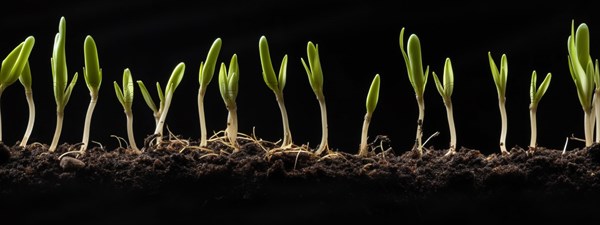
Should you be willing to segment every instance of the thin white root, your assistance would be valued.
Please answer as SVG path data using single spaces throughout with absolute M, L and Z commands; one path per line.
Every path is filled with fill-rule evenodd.
M 437 131 L 434 133 L 429 137 L 424 141 L 426 142 L 423 142 L 422 146 L 425 146 L 427 143 L 429 141 L 433 138 L 439 136 L 440 132 L 438 131 Z
M 567 136 L 565 143 L 562 153 L 563 156 L 566 152 L 566 151 L 568 144 L 570 138 L 568 137 Z
M 126 147 L 127 145 L 128 147 L 128 142 L 123 138 L 116 135 L 111 135 L 109 136 L 114 138 L 117 139 L 120 148 L 123 148 L 122 142 L 124 142 Z

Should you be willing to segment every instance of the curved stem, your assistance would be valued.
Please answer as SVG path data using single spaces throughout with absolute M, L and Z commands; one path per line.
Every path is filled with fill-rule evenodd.
M 328 132 L 327 117 L 327 113 L 325 100 L 324 96 L 321 94 L 316 96 L 319 103 L 321 111 L 322 132 L 322 138 L 319 147 L 315 153 L 317 155 L 318 155 L 322 154 L 325 150 L 329 150 L 328 147 Z
M 132 150 L 137 154 L 140 154 L 141 152 L 137 146 L 135 141 L 133 129 L 133 114 L 131 110 L 126 110 L 125 112 L 127 120 L 127 130 L 129 142 L 130 145 Z
M 62 130 L 63 123 L 64 117 L 64 113 L 63 109 L 59 109 L 57 110 L 56 125 L 55 131 L 52 142 L 49 149 L 49 152 L 53 152 L 56 150 L 60 137 Z
M 200 147 L 206 147 L 207 145 L 207 135 L 206 124 L 204 106 L 204 99 L 205 89 L 201 86 L 199 90 L 198 97 L 198 106 L 199 114 L 200 126 L 201 136 Z
M 157 137 L 157 143 L 158 145 L 161 141 L 162 143 L 163 130 L 166 118 L 172 99 L 172 93 L 167 93 L 167 94 L 165 97 L 165 103 L 163 111 L 160 114 L 160 118 L 154 132 L 155 136 L 156 134 L 160 135 Z
M 227 131 L 226 133 L 230 143 L 234 146 L 235 151 L 239 151 L 238 144 L 237 145 L 238 128 L 238 124 L 237 111 L 236 106 L 232 106 L 234 107 L 228 107 Z
M 87 110 L 84 127 L 83 134 L 82 142 L 83 144 L 80 149 L 80 150 L 84 155 L 87 148 L 89 141 L 89 135 L 90 131 L 91 121 L 93 114 L 94 109 L 97 102 L 98 97 L 97 93 L 91 93 L 91 99 Z
M 283 128 L 283 139 L 282 143 L 281 148 L 289 148 L 293 144 L 291 132 L 289 125 L 288 117 L 286 108 L 284 103 L 284 99 L 282 94 L 276 94 L 276 99 L 281 113 Z
M 24 135 L 21 141 L 20 146 L 24 148 L 27 144 L 32 132 L 34 126 L 35 120 L 35 106 L 32 91 L 30 90 L 26 90 L 25 92 L 27 101 L 28 103 L 29 115 L 28 124 Z
M 425 112 L 424 114 L 425 107 L 424 100 L 422 96 L 420 96 L 416 95 L 419 111 L 419 115 L 417 123 L 417 129 L 416 134 L 415 145 L 413 148 L 417 150 L 419 156 L 423 156 L 422 144 L 423 126 L 424 118 Z
M 506 100 L 503 96 L 499 101 L 499 106 L 501 117 L 501 127 L 500 144 L 499 142 L 501 153 L 504 154 L 509 154 L 506 147 L 507 126 L 507 116 L 505 104 Z
M 368 143 L 367 145 L 368 137 L 368 131 L 370 123 L 372 117 L 372 113 L 368 112 L 367 112 L 364 117 L 364 120 L 361 135 L 361 140 L 359 150 L 359 156 L 363 157 L 367 156 L 368 152 Z
M 446 107 L 448 124 L 449 125 L 450 139 L 450 143 L 448 151 L 445 155 L 453 154 L 456 152 L 457 144 L 456 130 L 455 125 L 453 113 L 453 107 L 452 103 L 450 99 L 448 99 L 445 103 Z
M 529 147 L 529 149 L 535 151 L 537 147 L 537 127 L 536 108 L 534 107 L 530 107 L 530 115 L 531 133 L 531 137 Z

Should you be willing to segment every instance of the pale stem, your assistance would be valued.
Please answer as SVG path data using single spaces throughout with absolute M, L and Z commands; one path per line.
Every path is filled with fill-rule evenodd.
M 137 154 L 140 154 L 141 152 L 137 146 L 135 141 L 133 129 L 133 114 L 131 110 L 125 110 L 125 112 L 127 120 L 127 130 L 129 142 L 130 145 L 132 150 Z
M 416 149 L 420 157 L 421 156 L 423 155 L 422 145 L 423 125 L 424 118 L 425 112 L 425 106 L 423 97 L 417 95 L 416 97 L 418 105 L 419 110 L 419 114 L 417 124 L 416 136 L 414 149 Z
M 226 107 L 228 108 L 228 112 L 227 127 L 226 131 L 229 141 L 232 145 L 234 147 L 235 151 L 239 151 L 238 144 L 237 146 L 238 126 L 237 111 L 236 106 L 232 106 L 234 107 Z
M 157 144 L 158 144 L 162 142 L 163 130 L 166 118 L 172 99 L 172 93 L 167 93 L 167 94 L 165 97 L 165 103 L 163 111 L 160 114 L 160 118 L 154 132 L 155 135 L 159 135 L 157 138 Z
M 448 151 L 446 155 L 454 154 L 456 151 L 457 144 L 456 131 L 453 113 L 453 106 L 451 100 L 448 99 L 445 103 L 447 114 L 447 118 L 449 127 L 450 137 L 450 143 Z
M 27 102 L 28 102 L 29 114 L 28 124 L 24 135 L 22 140 L 20 144 L 21 147 L 25 147 L 27 144 L 29 139 L 32 132 L 35 121 L 35 106 L 32 92 L 31 90 L 27 90 L 25 91 Z
M 204 99 L 205 89 L 201 86 L 199 90 L 198 97 L 198 104 L 199 116 L 200 124 L 201 136 L 200 147 L 206 147 L 207 145 L 207 133 L 205 116 L 204 105 Z
M 594 122 L 594 118 L 593 109 L 589 108 L 591 109 L 584 109 L 584 123 L 585 135 L 585 139 L 586 147 L 588 147 L 592 145 L 593 143 L 593 134 Z
M 90 93 L 91 97 L 91 99 L 87 110 L 84 127 L 83 134 L 82 142 L 83 144 L 80 149 L 81 153 L 85 153 L 86 150 L 89 142 L 89 137 L 91 122 L 93 114 L 94 109 L 96 105 L 98 97 L 97 93 Z
M 368 152 L 368 143 L 367 145 L 368 137 L 368 130 L 372 116 L 372 113 L 368 112 L 367 112 L 364 117 L 364 120 L 362 129 L 360 146 L 359 151 L 359 156 L 363 157 L 367 156 Z
M 55 132 L 53 137 L 52 142 L 49 149 L 49 152 L 54 152 L 56 149 L 61 135 L 64 117 L 64 109 L 58 109 L 57 112 L 56 121 L 56 125 Z
M 0 110 L 0 143 L 1 143 L 3 139 L 2 138 L 2 125 L 1 112 L 1 108 Z M 4 89 L 0 87 L 0 101 L 1 99 L 2 94 L 4 90 Z
M 327 113 L 325 100 L 324 96 L 321 94 L 316 97 L 319 102 L 321 112 L 322 132 L 322 138 L 319 147 L 315 153 L 317 155 L 318 155 L 322 154 L 325 150 L 329 150 L 328 147 L 328 132 L 327 117 Z
M 531 133 L 531 137 L 529 147 L 529 149 L 535 151 L 537 147 L 537 124 L 536 111 L 537 111 L 535 107 L 530 107 L 530 115 Z
M 501 153 L 504 154 L 509 154 L 506 147 L 507 126 L 507 118 L 506 107 L 505 105 L 506 99 L 503 97 L 499 99 L 499 106 L 501 117 L 501 127 L 500 144 L 499 142 Z
M 600 142 L 600 89 L 596 89 L 594 93 L 593 104 L 594 111 L 595 115 L 595 125 L 596 127 L 595 142 Z
M 289 148 L 293 144 L 292 137 L 289 125 L 287 111 L 284 103 L 284 99 L 282 94 L 276 94 L 276 99 L 281 112 L 283 128 L 283 139 L 282 143 L 281 148 Z

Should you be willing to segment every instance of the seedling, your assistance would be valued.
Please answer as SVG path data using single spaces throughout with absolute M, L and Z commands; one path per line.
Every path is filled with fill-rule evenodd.
M 54 86 L 53 86 L 56 104 L 57 106 L 57 114 L 56 127 L 52 142 L 49 151 L 53 152 L 56 150 L 61 134 L 64 117 L 64 109 L 70 98 L 73 88 L 77 81 L 78 73 L 76 72 L 68 86 L 67 87 L 68 76 L 65 51 L 66 33 L 66 21 L 64 17 L 61 17 L 59 25 L 59 32 L 56 34 L 51 62 L 52 73 Z
M 448 151 L 446 154 L 446 156 L 455 154 L 457 146 L 456 132 L 453 113 L 453 107 L 451 97 L 454 87 L 454 75 L 450 58 L 446 58 L 443 75 L 443 84 L 439 79 L 436 73 L 433 71 L 433 76 L 436 87 L 443 100 L 446 109 L 450 135 L 450 143 Z
M 571 75 L 576 87 L 580 103 L 584 112 L 584 125 L 585 141 L 587 148 L 593 144 L 593 134 L 594 118 L 592 100 L 594 80 L 593 76 L 594 72 L 594 66 L 589 51 L 589 29 L 585 23 L 579 24 L 576 34 L 574 28 L 574 20 L 571 27 L 571 34 L 568 39 L 568 62 Z
M 509 154 L 506 148 L 507 122 L 506 105 L 505 107 L 506 99 L 505 95 L 506 91 L 507 77 L 508 67 L 507 62 L 507 58 L 505 54 L 502 55 L 501 60 L 501 67 L 499 71 L 492 57 L 490 52 L 488 52 L 488 56 L 489 62 L 495 85 L 496 85 L 498 96 L 500 115 L 501 113 L 501 127 L 500 144 L 499 142 L 501 153 L 504 154 Z
M 25 93 L 28 104 L 29 114 L 28 124 L 24 135 L 19 146 L 24 147 L 27 145 L 29 139 L 32 132 L 35 121 L 35 106 L 33 98 L 32 87 L 32 83 L 31 72 L 29 62 L 27 62 L 19 79 L 20 82 L 24 88 Z
M 234 148 L 239 151 L 237 142 L 238 128 L 237 110 L 236 99 L 238 92 L 239 68 L 236 54 L 234 54 L 230 62 L 228 71 L 225 63 L 222 63 L 220 68 L 219 75 L 219 87 L 221 95 L 223 99 L 228 112 L 227 126 L 226 133 L 228 139 L 230 143 Z
M 159 83 L 157 81 L 157 91 L 159 96 L 160 104 L 160 108 L 157 108 L 153 100 L 142 81 L 138 80 L 137 82 L 140 88 L 145 101 L 149 107 L 154 113 L 156 126 L 155 128 L 154 135 L 157 135 L 157 144 L 162 141 L 163 131 L 164 125 L 169 108 L 176 88 L 177 88 L 183 77 L 185 69 L 185 63 L 179 63 L 173 71 L 166 85 L 166 89 L 163 93 Z
M 14 83 L 21 75 L 24 69 L 28 64 L 28 59 L 34 45 L 35 41 L 34 37 L 30 36 L 25 41 L 21 43 L 2 61 L 2 65 L 0 69 L 0 100 L 2 95 L 2 94 L 6 88 Z M 0 142 L 2 142 L 2 130 L 1 113 L 0 116 Z
M 312 89 L 315 94 L 320 106 L 321 113 L 322 131 L 322 138 L 318 148 L 315 152 L 316 155 L 321 155 L 325 150 L 329 151 L 328 144 L 328 134 L 327 117 L 327 113 L 325 99 L 323 92 L 323 75 L 320 60 L 318 49 L 318 45 L 315 46 L 312 42 L 308 42 L 307 47 L 307 52 L 308 66 L 303 58 L 301 58 L 301 61 L 306 71 Z
M 132 106 L 134 94 L 134 85 L 131 73 L 128 68 L 124 70 L 122 81 L 122 90 L 116 81 L 114 81 L 114 88 L 118 99 L 122 106 L 123 106 L 127 121 L 127 130 L 129 143 L 133 151 L 137 154 L 142 153 L 139 149 L 136 144 L 133 131 L 133 119 Z
M 416 34 L 411 34 L 408 40 L 407 46 L 408 54 L 405 50 L 404 45 L 404 28 L 401 29 L 399 43 L 400 47 L 406 66 L 410 82 L 414 90 L 419 109 L 419 118 L 418 116 L 415 144 L 413 148 L 416 150 L 419 156 L 423 156 L 422 144 L 423 126 L 425 109 L 424 98 L 424 93 L 428 77 L 429 68 L 427 65 L 425 72 L 423 72 L 421 53 L 421 48 L 419 39 Z
M 529 108 L 530 112 L 531 130 L 531 137 L 529 147 L 529 151 L 535 151 L 537 147 L 537 122 L 536 115 L 537 109 L 539 102 L 547 90 L 551 81 L 552 76 L 551 73 L 548 73 L 542 82 L 538 89 L 537 84 L 537 75 L 535 69 L 532 74 L 530 88 L 530 98 L 531 102 Z
M 378 73 L 374 78 L 372 82 L 367 96 L 366 103 L 366 113 L 364 119 L 361 136 L 361 141 L 359 149 L 359 154 L 357 155 L 364 157 L 368 155 L 368 147 L 367 143 L 368 135 L 368 130 L 373 113 L 377 105 L 379 96 L 380 84 L 380 77 Z
M 217 38 L 213 43 L 209 51 L 206 59 L 206 63 L 201 62 L 200 66 L 199 75 L 199 81 L 198 104 L 200 124 L 201 132 L 201 136 L 200 147 L 207 147 L 207 133 L 205 116 L 204 105 L 204 98 L 207 86 L 213 78 L 216 63 L 221 47 L 222 43 L 221 39 Z
M 261 63 L 263 74 L 263 78 L 266 84 L 274 93 L 281 113 L 283 128 L 283 140 L 280 148 L 290 148 L 293 144 L 292 137 L 289 125 L 287 111 L 285 106 L 283 94 L 283 90 L 285 86 L 287 77 L 287 63 L 288 59 L 287 55 L 284 56 L 281 64 L 278 77 L 276 77 L 271 60 L 268 44 L 266 37 L 262 36 L 259 42 L 259 48 Z
M 99 61 L 98 56 L 96 45 L 94 39 L 88 35 L 85 40 L 84 45 L 84 52 L 85 66 L 83 70 L 84 77 L 88 88 L 90 92 L 91 99 L 88 108 L 85 121 L 82 142 L 83 144 L 80 149 L 81 153 L 85 153 L 88 145 L 91 122 L 92 117 L 95 106 L 97 102 L 98 97 L 98 93 L 102 82 L 102 71 L 99 65 Z

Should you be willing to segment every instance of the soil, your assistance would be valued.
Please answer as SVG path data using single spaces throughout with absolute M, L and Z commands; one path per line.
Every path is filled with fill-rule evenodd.
M 47 145 L 35 143 L 25 147 L 0 145 L 0 224 L 62 224 L 66 223 L 89 224 L 127 224 L 230 223 L 293 224 L 366 221 L 372 223 L 420 223 L 503 224 L 511 222 L 527 222 L 576 223 L 594 218 L 600 208 L 600 145 L 567 151 L 540 148 L 533 154 L 520 147 L 513 147 L 509 155 L 482 155 L 479 150 L 460 148 L 454 156 L 444 156 L 445 150 L 427 149 L 421 159 L 412 151 L 393 151 L 386 136 L 380 136 L 371 144 L 372 154 L 368 157 L 358 157 L 352 154 L 336 151 L 326 156 L 316 157 L 304 145 L 282 151 L 275 143 L 246 137 L 239 139 L 240 148 L 238 152 L 222 141 L 211 141 L 206 149 L 194 147 L 197 143 L 176 139 L 169 140 L 158 146 L 151 146 L 148 140 L 142 154 L 136 155 L 124 148 L 110 150 L 95 146 L 80 157 L 72 154 L 58 159 L 62 153 L 75 149 L 78 145 L 62 144 L 55 153 L 49 153 Z

